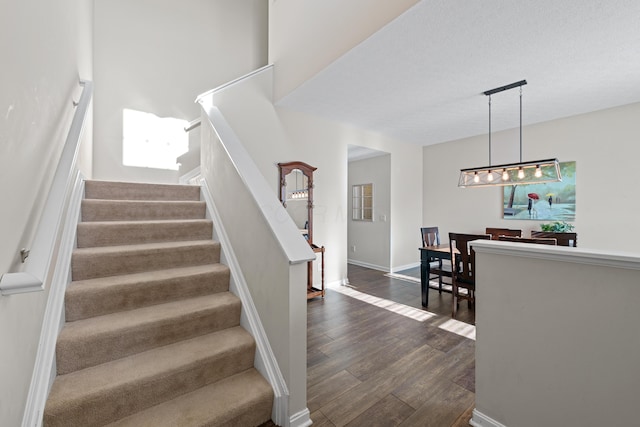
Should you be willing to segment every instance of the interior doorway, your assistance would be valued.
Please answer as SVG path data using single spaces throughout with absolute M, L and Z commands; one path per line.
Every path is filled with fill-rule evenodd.
M 391 199 L 391 153 L 355 145 L 348 145 L 348 175 L 347 228 L 348 232 L 347 243 L 347 255 L 348 263 L 384 271 L 390 271 L 391 261 L 391 230 L 390 221 Z

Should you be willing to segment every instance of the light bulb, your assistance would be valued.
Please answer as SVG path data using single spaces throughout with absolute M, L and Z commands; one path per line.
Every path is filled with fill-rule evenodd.
M 506 169 L 507 168 L 503 169 L 502 180 L 505 181 L 509 180 L 509 175 Z
M 518 173 L 518 177 L 519 179 L 523 179 L 524 177 L 524 171 L 522 167 L 519 167 Z
M 542 177 L 542 173 L 541 169 L 539 165 L 536 166 L 535 177 L 539 178 Z
M 488 173 L 487 179 L 489 182 L 493 181 L 493 178 L 492 171 L 489 170 Z
M 479 172 L 475 172 L 474 177 L 473 179 L 475 183 L 478 183 L 480 179 L 478 173 Z

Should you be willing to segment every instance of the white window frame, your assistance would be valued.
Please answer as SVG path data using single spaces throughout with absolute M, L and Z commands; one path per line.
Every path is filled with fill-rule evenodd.
M 374 217 L 373 213 L 374 199 L 374 190 L 372 182 L 371 183 L 363 184 L 352 185 L 352 220 L 357 221 L 363 221 L 372 222 Z

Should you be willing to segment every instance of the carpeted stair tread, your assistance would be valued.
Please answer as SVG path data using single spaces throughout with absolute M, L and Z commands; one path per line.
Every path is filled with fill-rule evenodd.
M 203 219 L 186 219 L 182 220 L 154 220 L 136 221 L 103 221 L 85 222 L 78 224 L 77 233 L 77 248 L 92 247 L 113 246 L 129 244 L 174 241 L 202 240 L 211 239 L 213 229 L 211 220 Z
M 255 369 L 251 369 L 161 404 L 108 425 L 108 427 L 194 427 L 217 426 L 258 426 L 270 420 L 273 400 L 273 395 L 271 387 Z
M 48 398 L 44 414 L 44 426 L 97 426 L 106 424 L 166 401 L 245 370 L 253 366 L 255 343 L 252 337 L 239 326 L 151 350 L 57 377 Z
M 90 199 L 112 199 L 116 198 L 120 200 L 200 200 L 200 187 L 192 185 L 168 184 L 157 184 L 105 181 L 89 180 L 85 182 L 85 198 Z
M 59 335 L 56 348 L 57 372 L 61 375 L 140 352 L 223 329 L 239 325 L 241 308 L 240 300 L 228 291 L 216 294 L 209 295 L 122 312 L 115 313 L 67 323 Z
M 58 374 L 52 384 L 43 415 L 43 426 L 48 427 L 125 425 L 134 426 L 258 426 L 270 419 L 274 400 L 272 388 L 254 368 L 256 342 L 240 325 L 242 302 L 229 292 L 230 270 L 220 263 L 222 246 L 213 240 L 213 223 L 206 218 L 206 203 L 200 200 L 200 186 L 87 181 L 77 236 L 77 248 L 73 251 L 71 263 L 72 282 L 65 292 L 65 324 L 58 337 L 55 364 Z
M 74 281 L 125 274 L 165 269 L 183 266 L 189 266 L 218 263 L 220 259 L 220 243 L 209 240 L 204 241 L 169 242 L 90 248 L 81 248 L 74 250 L 72 257 L 72 280 Z
M 70 322 L 96 316 L 127 310 L 208 294 L 228 291 L 230 274 L 227 266 L 218 263 L 211 264 L 105 277 L 72 282 L 67 289 L 65 297 L 65 315 L 66 321 Z
M 206 206 L 205 202 L 199 201 L 157 201 L 113 200 L 83 199 L 81 205 L 81 217 L 83 222 L 96 221 L 116 221 L 139 220 L 194 219 L 205 219 Z

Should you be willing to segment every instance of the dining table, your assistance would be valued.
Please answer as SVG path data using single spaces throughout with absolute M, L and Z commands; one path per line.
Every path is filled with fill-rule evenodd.
M 427 307 L 429 298 L 429 282 L 431 271 L 431 262 L 435 260 L 451 260 L 451 252 L 450 245 L 448 243 L 422 247 L 419 248 L 421 256 L 421 261 L 420 265 L 421 269 L 421 302 L 423 307 Z M 442 288 L 442 276 L 445 275 L 450 276 L 450 273 L 446 275 L 446 272 L 440 271 L 438 272 L 440 289 Z

